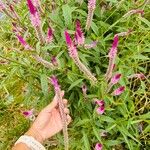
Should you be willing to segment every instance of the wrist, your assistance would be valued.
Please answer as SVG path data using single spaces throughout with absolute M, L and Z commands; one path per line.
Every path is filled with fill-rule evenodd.
M 34 138 L 34 139 L 41 143 L 45 142 L 44 141 L 43 137 L 41 136 L 37 130 L 32 127 L 24 134 L 32 137 Z

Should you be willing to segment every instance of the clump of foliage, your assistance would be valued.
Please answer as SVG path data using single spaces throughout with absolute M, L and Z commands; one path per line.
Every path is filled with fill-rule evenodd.
M 52 75 L 56 75 L 62 89 L 65 90 L 65 98 L 69 100 L 72 122 L 68 127 L 69 139 L 69 150 L 82 149 L 88 150 L 103 147 L 103 149 L 126 150 L 133 150 L 150 149 L 150 111 L 150 87 L 149 73 L 150 63 L 149 59 L 150 45 L 150 36 L 149 32 L 150 28 L 150 18 L 148 1 L 135 1 L 123 0 L 119 1 L 115 0 L 97 0 L 95 5 L 90 1 L 63 1 L 57 0 L 53 1 L 47 0 L 41 0 L 40 3 L 34 3 L 36 10 L 29 7 L 29 1 L 14 1 L 8 1 L 0 5 L 0 78 L 1 82 L 0 87 L 0 133 L 0 149 L 10 149 L 19 136 L 25 132 L 29 127 L 31 121 L 25 118 L 21 112 L 33 109 L 35 117 L 41 109 L 48 104 L 54 95 L 54 91 L 49 79 Z M 64 149 L 62 135 L 61 132 L 44 144 L 49 149 Z M 91 11 L 91 15 L 87 14 Z

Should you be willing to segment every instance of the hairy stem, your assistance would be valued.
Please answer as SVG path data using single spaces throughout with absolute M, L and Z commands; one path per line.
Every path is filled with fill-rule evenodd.
M 47 68 L 52 69 L 54 69 L 54 65 L 51 63 L 45 60 L 41 57 L 37 55 L 33 55 L 33 58 L 37 61 L 42 64 Z
M 108 83 L 108 81 L 112 76 L 113 69 L 114 65 L 115 58 L 110 58 L 109 61 L 109 63 L 106 74 L 105 75 L 106 80 Z
M 86 24 L 86 29 L 89 30 L 91 26 L 92 21 L 94 12 L 94 9 L 92 8 L 88 10 L 88 14 Z
M 61 90 L 59 89 L 56 90 L 56 94 L 58 97 L 58 101 L 60 114 L 62 119 L 63 126 L 63 130 L 64 140 L 65 150 L 68 150 L 69 149 L 69 145 L 68 130 L 67 123 L 67 119 L 66 115 L 64 111 L 64 107 L 63 100 L 61 94 Z
M 41 44 L 44 44 L 45 42 L 42 32 L 42 30 L 40 26 L 36 26 L 36 33 L 39 40 Z
M 88 79 L 90 79 L 93 83 L 97 83 L 97 80 L 87 67 L 78 59 L 80 58 L 75 58 L 73 59 L 75 63 L 79 68 L 85 75 Z

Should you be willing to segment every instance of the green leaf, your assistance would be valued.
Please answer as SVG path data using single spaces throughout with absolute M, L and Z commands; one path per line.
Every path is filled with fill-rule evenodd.
M 81 83 L 83 79 L 79 79 L 77 80 L 71 84 L 71 85 L 68 90 L 69 91 L 80 83 Z
M 65 24 L 67 27 L 72 25 L 72 10 L 68 4 L 66 4 L 62 6 L 63 13 L 64 21 L 65 19 Z
M 139 19 L 149 27 L 150 27 L 150 23 L 147 19 L 143 17 L 139 17 Z
M 93 30 L 96 35 L 99 35 L 99 33 L 97 25 L 93 22 L 91 24 L 92 31 Z
M 44 74 L 43 73 L 40 77 L 41 82 L 41 86 L 43 94 L 46 96 L 48 93 L 48 83 L 47 76 Z
M 89 140 L 86 133 L 83 131 L 83 138 L 84 146 L 86 150 L 90 150 L 90 145 Z

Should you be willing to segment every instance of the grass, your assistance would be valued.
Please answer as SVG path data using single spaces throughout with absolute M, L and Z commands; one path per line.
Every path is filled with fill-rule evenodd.
M 15 8 L 20 17 L 22 26 L 27 28 L 23 35 L 27 40 L 30 45 L 36 49 L 36 53 L 40 55 L 49 62 L 52 55 L 57 56 L 59 68 L 53 71 L 36 62 L 31 56 L 32 53 L 24 50 L 24 49 L 17 40 L 12 28 L 11 19 L 4 15 L 0 21 L 0 86 L 0 149 L 9 150 L 20 135 L 27 131 L 31 123 L 21 113 L 21 111 L 34 108 L 36 114 L 45 106 L 49 103 L 54 95 L 53 88 L 48 82 L 47 78 L 53 74 L 57 75 L 62 88 L 66 91 L 65 96 L 69 101 L 71 114 L 73 121 L 70 125 L 69 130 L 70 146 L 70 150 L 78 150 L 82 149 L 87 150 L 93 149 L 96 143 L 99 142 L 103 144 L 104 150 L 149 150 L 150 148 L 150 88 L 150 74 L 149 70 L 150 66 L 150 20 L 149 22 L 150 15 L 149 10 L 150 6 L 142 1 L 120 0 L 122 1 L 112 0 L 97 0 L 97 4 L 91 29 L 87 32 L 85 29 L 86 42 L 88 43 L 93 40 L 98 40 L 99 42 L 96 48 L 88 50 L 81 48 L 78 49 L 80 58 L 91 70 L 95 74 L 99 81 L 98 85 L 92 86 L 86 77 L 80 72 L 71 59 L 68 54 L 64 36 L 64 31 L 67 27 L 72 34 L 75 29 L 75 20 L 79 19 L 83 28 L 85 27 L 87 12 L 87 0 L 80 5 L 74 1 L 70 1 L 67 6 L 61 0 L 56 0 L 55 6 L 56 10 L 52 13 L 51 1 L 47 0 L 42 0 L 42 6 L 45 12 L 42 17 L 43 32 L 47 32 L 48 23 L 55 29 L 54 34 L 55 38 L 52 44 L 40 45 L 29 19 L 29 13 L 25 2 L 16 5 Z M 119 38 L 119 45 L 115 71 L 123 74 L 118 86 L 116 84 L 113 90 L 120 85 L 125 86 L 126 90 L 122 95 L 114 97 L 110 94 L 105 94 L 106 83 L 104 77 L 108 64 L 107 54 L 111 45 L 114 34 L 126 31 L 132 28 L 132 33 L 127 36 Z M 45 143 L 46 148 L 59 150 L 63 149 L 63 143 L 62 134 L 60 133 Z M 95 106 L 93 103 L 93 98 L 105 99 L 105 113 L 102 115 L 98 115 L 95 110 Z M 138 14 L 132 15 L 124 19 L 122 16 L 132 9 L 141 9 L 145 12 L 143 18 Z M 128 80 L 127 76 L 142 72 L 147 77 L 143 80 L 135 79 Z M 81 89 L 84 82 L 88 88 L 87 99 L 85 102 Z M 107 137 L 99 136 L 102 131 L 107 131 Z

